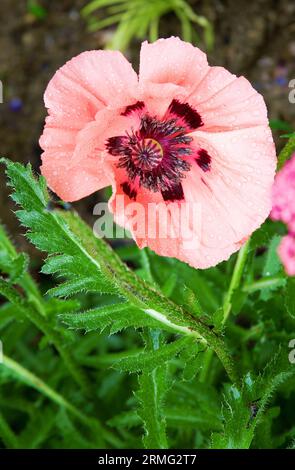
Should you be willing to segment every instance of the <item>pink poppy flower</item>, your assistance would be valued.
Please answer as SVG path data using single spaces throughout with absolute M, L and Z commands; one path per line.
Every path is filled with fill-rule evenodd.
M 203 52 L 190 44 L 173 37 L 168 39 L 161 39 L 151 44 L 144 42 L 141 47 L 139 76 L 120 52 L 108 51 L 91 51 L 82 53 L 65 64 L 52 78 L 45 93 L 45 104 L 49 111 L 40 144 L 44 151 L 42 158 L 42 174 L 46 177 L 49 187 L 66 201 L 75 201 L 111 184 L 114 191 L 109 206 L 117 222 L 130 229 L 139 247 L 148 246 L 160 255 L 178 258 L 195 267 L 206 268 L 226 259 L 241 246 L 254 230 L 258 228 L 269 214 L 271 207 L 271 190 L 276 166 L 275 149 L 267 118 L 267 112 L 263 99 L 244 77 L 237 77 L 221 67 L 210 67 Z M 152 202 L 156 208 L 169 205 L 168 223 L 171 233 L 165 237 L 151 236 L 148 209 Z M 146 210 L 139 234 L 117 200 L 119 196 L 126 207 L 131 203 L 138 203 Z M 183 223 L 179 209 L 185 205 L 197 204 L 201 212 L 201 224 Z M 185 225 L 185 234 L 174 236 Z M 192 239 L 189 247 L 185 244 L 186 239 Z
M 271 213 L 272 219 L 281 221 L 287 225 L 289 232 L 287 236 L 283 237 L 278 249 L 278 253 L 287 274 L 291 276 L 295 276 L 295 154 L 287 161 L 282 169 L 276 176 L 272 191 L 272 201 L 273 205 Z
M 289 276 L 295 276 L 295 236 L 291 234 L 286 235 L 288 236 L 283 237 L 278 249 L 278 253 L 283 264 L 286 272 Z
M 272 220 L 279 220 L 285 223 L 293 234 L 295 234 L 295 153 L 292 158 L 288 160 L 280 172 L 276 176 L 272 192 L 272 203 L 273 205 L 271 214 Z

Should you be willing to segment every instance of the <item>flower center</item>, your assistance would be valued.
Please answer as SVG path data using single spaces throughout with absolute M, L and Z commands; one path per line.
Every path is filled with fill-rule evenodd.
M 157 167 L 161 163 L 163 156 L 163 149 L 160 143 L 156 140 L 152 138 L 146 138 L 141 141 L 137 141 L 132 150 L 132 158 L 134 165 L 143 171 L 151 171 Z
M 188 103 L 182 103 L 174 98 L 168 108 L 164 118 L 160 120 L 149 115 L 146 111 L 144 102 L 140 101 L 125 108 L 121 115 L 127 117 L 133 115 L 139 117 L 139 126 L 137 130 L 126 131 L 124 135 L 109 138 L 106 143 L 106 148 L 111 155 L 118 157 L 116 167 L 126 170 L 126 180 L 121 183 L 122 191 L 132 199 L 136 199 L 138 191 L 141 186 L 153 192 L 161 192 L 164 201 L 184 201 L 184 194 L 182 186 L 182 180 L 193 165 L 197 164 L 204 173 L 211 171 L 211 157 L 205 149 L 191 145 L 193 139 L 189 134 L 196 129 L 204 125 L 202 118 L 198 112 Z
M 117 167 L 126 169 L 127 174 L 131 182 L 135 183 L 155 192 L 159 191 L 166 192 L 173 186 L 180 184 L 181 179 L 185 177 L 185 173 L 190 170 L 191 165 L 186 158 L 192 154 L 189 144 L 192 140 L 191 136 L 186 135 L 186 128 L 177 124 L 177 119 L 166 119 L 161 121 L 146 114 L 141 117 L 139 129 L 130 133 L 126 132 L 125 136 L 117 136 L 108 139 L 106 146 L 110 154 L 119 157 Z

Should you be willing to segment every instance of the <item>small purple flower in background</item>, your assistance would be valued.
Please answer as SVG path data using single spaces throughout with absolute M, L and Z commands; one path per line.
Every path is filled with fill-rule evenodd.
M 21 99 L 17 97 L 13 97 L 9 102 L 9 106 L 10 110 L 14 112 L 18 112 L 22 109 L 23 105 L 23 103 Z

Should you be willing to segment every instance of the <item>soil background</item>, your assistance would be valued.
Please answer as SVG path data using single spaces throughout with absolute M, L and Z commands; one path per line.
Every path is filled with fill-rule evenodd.
M 1 29 L 0 34 L 0 79 L 3 85 L 3 102 L 0 106 L 0 155 L 21 162 L 31 162 L 37 171 L 39 167 L 41 150 L 38 144 L 46 113 L 43 102 L 43 94 L 48 82 L 56 70 L 70 58 L 85 50 L 103 48 L 106 36 L 112 32 L 88 33 L 86 25 L 80 14 L 80 9 L 88 2 L 77 0 L 45 0 L 37 2 L 47 11 L 44 19 L 38 19 L 28 12 L 28 2 L 24 0 L 1 0 L 0 5 Z M 209 53 L 209 62 L 213 65 L 222 65 L 238 75 L 245 75 L 265 98 L 271 119 L 279 119 L 287 122 L 295 128 L 295 105 L 288 102 L 289 86 L 290 79 L 295 78 L 295 2 L 290 0 L 227 0 L 225 1 L 189 1 L 198 14 L 203 14 L 214 24 L 215 44 L 213 51 Z M 20 230 L 12 212 L 13 204 L 8 198 L 3 169 L 0 169 L 0 192 L 1 218 L 20 246 L 25 244 L 23 237 L 19 236 Z M 82 215 L 91 222 L 93 206 L 100 196 L 97 194 L 77 203 L 76 207 Z M 168 15 L 161 23 L 161 36 L 179 35 L 178 24 L 174 16 Z M 135 41 L 126 54 L 136 67 L 138 63 L 139 42 Z M 278 150 L 285 142 L 276 136 Z M 205 45 L 201 41 L 198 46 L 205 49 Z

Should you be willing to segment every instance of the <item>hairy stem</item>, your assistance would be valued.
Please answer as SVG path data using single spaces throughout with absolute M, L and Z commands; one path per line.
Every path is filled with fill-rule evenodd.
M 278 157 L 278 162 L 277 169 L 280 170 L 284 165 L 289 158 L 295 151 L 295 138 L 293 137 L 289 139 L 287 143 L 281 151 Z
M 235 265 L 231 280 L 224 302 L 223 307 L 223 311 L 224 313 L 222 323 L 224 325 L 231 311 L 232 305 L 232 298 L 235 290 L 239 287 L 247 258 L 249 249 L 250 239 L 249 239 L 240 250 L 238 254 L 237 260 Z

